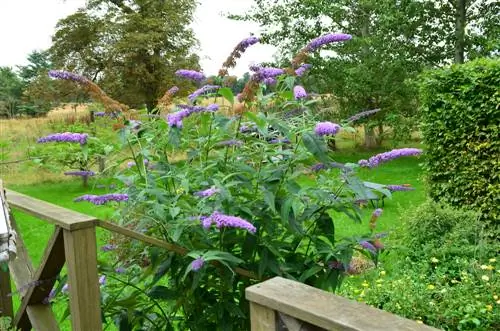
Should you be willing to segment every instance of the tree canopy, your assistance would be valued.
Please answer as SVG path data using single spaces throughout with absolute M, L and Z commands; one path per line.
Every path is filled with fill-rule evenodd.
M 196 4 L 194 0 L 155 1 L 151 0 L 89 0 L 84 8 L 58 22 L 50 51 L 54 64 L 60 68 L 70 70 L 86 76 L 100 84 L 112 97 L 131 106 L 138 107 L 146 105 L 150 112 L 155 107 L 159 98 L 175 83 L 174 72 L 184 67 L 198 68 L 198 57 L 191 52 L 196 43 L 193 33 L 189 27 Z

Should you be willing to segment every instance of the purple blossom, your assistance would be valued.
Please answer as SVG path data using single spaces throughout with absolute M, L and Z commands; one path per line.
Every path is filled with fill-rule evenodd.
M 307 97 L 307 93 L 305 89 L 302 86 L 298 85 L 293 88 L 293 90 L 294 96 L 296 100 L 299 100 Z
M 66 132 L 64 133 L 57 133 L 46 136 L 38 139 L 37 141 L 38 143 L 55 142 L 77 142 L 83 145 L 87 142 L 88 134 L 84 133 L 83 134 L 79 133 L 76 133 Z
M 242 40 L 239 44 L 237 48 L 240 49 L 241 52 L 245 51 L 248 47 L 257 43 L 260 41 L 259 38 L 255 37 L 256 36 L 252 36 Z
M 173 95 L 177 93 L 179 90 L 180 89 L 176 86 L 174 86 L 170 88 L 167 92 L 169 95 Z
M 256 125 L 252 123 L 248 123 L 250 124 L 245 124 L 241 125 L 239 130 L 241 134 L 242 133 L 252 132 L 256 130 Z
M 61 292 L 63 293 L 67 293 L 69 290 L 69 284 L 67 283 L 62 287 Z
M 249 66 L 250 71 L 255 72 L 257 72 L 262 69 L 262 66 L 259 64 L 253 64 Z
M 191 267 L 193 271 L 197 271 L 201 269 L 203 266 L 205 262 L 205 260 L 201 257 L 198 258 L 192 261 L 191 266 Z
M 125 273 L 126 271 L 127 270 L 123 267 L 117 267 L 115 270 L 116 273 L 121 274 Z
M 136 166 L 136 162 L 134 161 L 130 161 L 127 163 L 127 167 L 130 168 Z M 143 164 L 146 166 L 150 165 L 149 164 L 149 160 L 145 159 L 143 159 Z
M 94 116 L 100 117 L 104 117 L 106 114 L 106 112 L 102 111 L 97 111 L 99 112 L 94 112 Z
M 220 213 L 220 212 L 216 211 L 209 217 L 214 224 L 215 222 L 216 227 L 219 228 L 225 227 L 238 228 L 245 229 L 252 233 L 256 233 L 256 228 L 249 222 L 239 217 L 226 215 Z
M 371 115 L 376 113 L 380 111 L 382 109 L 372 109 L 374 110 L 369 110 L 361 112 L 350 117 L 347 120 L 348 123 L 356 121 L 360 119 Z
M 253 81 L 261 82 L 268 78 L 274 78 L 285 73 L 284 69 L 278 68 L 262 68 L 252 76 Z
M 397 191 L 411 191 L 416 189 L 408 185 L 387 185 L 386 188 L 390 191 L 392 192 Z
M 192 70 L 180 69 L 182 70 L 178 70 L 174 73 L 179 77 L 180 77 L 193 80 L 196 81 L 203 81 L 201 80 L 205 79 L 205 75 L 203 73 L 196 71 Z
M 306 50 L 309 52 L 315 51 L 316 50 L 320 47 L 329 43 L 345 41 L 352 39 L 352 36 L 348 34 L 341 34 L 331 33 L 319 37 L 314 39 L 306 46 Z
M 210 91 L 219 89 L 221 87 L 217 85 L 205 85 L 188 96 L 188 98 L 191 102 L 201 95 Z
M 67 171 L 69 172 L 64 172 L 64 175 L 73 176 L 77 176 L 86 177 L 93 176 L 96 174 L 92 171 Z
M 220 142 L 216 145 L 223 146 L 234 146 L 239 147 L 243 145 L 243 142 L 239 140 L 231 139 L 233 140 L 228 140 Z
M 103 275 L 99 278 L 99 284 L 101 285 L 105 285 L 106 281 L 106 277 L 107 276 Z
M 116 249 L 118 247 L 115 245 L 111 244 L 107 244 L 101 247 L 101 251 L 106 252 L 108 252 Z
M 79 197 L 74 200 L 76 202 L 83 201 L 87 201 L 92 203 L 96 205 L 102 205 L 108 202 L 113 201 L 118 201 L 116 202 L 124 201 L 128 201 L 128 195 L 126 194 L 113 193 L 111 194 L 107 194 L 99 196 L 97 195 L 84 195 Z
M 71 72 L 59 70 L 50 70 L 48 73 L 49 77 L 59 79 L 66 80 L 70 80 L 79 83 L 87 84 L 90 81 L 86 78 L 77 74 Z
M 211 104 L 206 107 L 206 111 L 210 112 L 214 112 L 218 110 L 219 110 L 219 105 L 217 104 Z
M 328 262 L 328 265 L 330 269 L 341 270 L 345 270 L 345 268 L 342 262 L 334 260 Z
M 369 158 L 369 160 L 362 160 L 358 161 L 358 164 L 363 167 L 368 167 L 372 168 L 377 166 L 382 163 L 401 157 L 410 156 L 416 156 L 422 154 L 423 151 L 421 149 L 413 148 L 404 148 L 400 149 L 395 149 L 391 151 L 383 153 L 378 154 Z
M 372 214 L 372 217 L 376 217 L 376 218 L 380 217 L 381 213 L 382 215 L 383 209 L 379 208 L 378 208 L 374 210 Z
M 264 84 L 268 86 L 272 86 L 277 84 L 277 80 L 275 78 L 271 77 L 267 78 L 266 77 L 263 81 Z
M 276 138 L 271 140 L 270 139 L 269 144 L 287 144 L 291 143 L 289 139 L 287 138 L 280 139 Z
M 209 197 L 215 194 L 220 192 L 220 190 L 212 187 L 208 189 L 200 191 L 194 193 L 195 196 L 202 197 Z
M 54 297 L 55 299 L 56 292 L 57 291 L 53 288 L 49 293 L 48 297 L 44 298 L 42 302 L 44 304 L 50 304 L 50 302 Z
M 187 117 L 194 113 L 198 113 L 204 111 L 213 112 L 218 110 L 219 106 L 216 104 L 212 104 L 206 107 L 201 106 L 185 105 L 176 106 L 182 110 L 167 115 L 167 122 L 170 127 L 175 127 L 182 128 L 183 125 L 182 120 Z
M 300 77 L 301 76 L 303 76 L 305 72 L 311 68 L 313 66 L 310 64 L 302 64 L 300 67 L 295 70 L 295 74 Z
M 373 253 L 376 253 L 377 250 L 375 246 L 369 242 L 367 241 L 361 241 L 360 244 L 363 248 L 368 250 Z
M 213 222 L 211 218 L 208 216 L 202 216 L 199 218 L 203 228 L 206 229 L 210 228 Z
M 321 122 L 316 125 L 314 132 L 315 130 L 316 135 L 320 136 L 329 135 L 333 135 L 337 134 L 341 127 L 338 124 L 330 122 Z

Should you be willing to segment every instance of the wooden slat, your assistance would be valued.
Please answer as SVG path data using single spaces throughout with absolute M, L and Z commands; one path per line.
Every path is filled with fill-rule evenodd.
M 8 317 L 13 318 L 13 309 L 11 293 L 10 273 L 9 270 L 4 271 L 0 269 L 0 317 L 5 316 L 3 317 Z
M 252 331 L 277 331 L 276 314 L 274 310 L 264 306 L 258 304 L 250 301 L 251 330 Z
M 7 190 L 7 200 L 12 208 L 15 208 L 59 226 L 64 229 L 69 230 L 75 230 L 95 226 L 96 218 L 70 210 L 47 202 L 24 195 L 13 191 Z
M 73 231 L 64 230 L 64 241 L 68 272 L 68 277 L 72 331 L 96 331 L 102 329 L 100 305 L 100 295 L 98 281 L 96 239 L 95 227 L 92 227 Z
M 33 281 L 39 283 L 35 286 L 32 286 L 28 289 L 14 320 L 15 325 L 23 330 L 29 330 L 31 325 L 29 317 L 27 313 L 27 307 L 33 305 L 40 305 L 49 294 L 54 285 L 56 279 L 65 263 L 64 240 L 62 230 L 60 227 L 56 227 L 54 232 L 46 248 L 39 268 L 34 276 Z
M 372 331 L 430 331 L 435 329 L 366 305 L 340 297 L 304 284 L 279 277 L 276 277 L 246 289 L 246 298 L 253 304 L 257 304 L 283 313 L 327 330 Z
M 20 232 L 14 217 L 9 210 L 9 214 L 11 221 L 11 225 L 17 234 L 17 258 L 9 263 L 9 268 L 18 292 L 22 299 L 26 294 L 28 290 L 27 284 L 30 284 L 34 276 L 34 271 Z M 27 309 L 28 316 L 33 327 L 38 331 L 60 331 L 56 319 L 50 305 L 38 305 L 36 306 L 28 306 Z

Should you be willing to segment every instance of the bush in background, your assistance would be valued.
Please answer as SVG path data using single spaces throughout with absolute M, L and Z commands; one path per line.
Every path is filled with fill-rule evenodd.
M 500 82 L 500 59 L 480 59 L 466 64 L 428 72 L 422 78 L 420 90 L 422 106 L 422 129 L 427 151 L 426 166 L 430 196 L 435 200 L 443 200 L 455 206 L 469 206 L 482 213 L 482 218 L 488 222 L 488 226 L 494 233 L 498 233 L 500 216 Z

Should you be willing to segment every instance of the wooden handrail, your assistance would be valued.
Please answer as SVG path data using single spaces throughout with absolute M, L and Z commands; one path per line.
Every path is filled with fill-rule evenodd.
M 278 320 L 279 314 L 285 315 L 281 320 L 291 331 L 294 327 L 298 330 L 312 329 L 308 327 L 303 327 L 304 322 L 311 326 L 318 327 L 324 330 L 361 331 L 431 331 L 436 329 L 369 306 L 365 304 L 343 298 L 335 295 L 301 283 L 279 277 L 276 277 L 258 284 L 246 288 L 246 297 L 251 303 L 251 315 L 252 331 L 278 330 Z

